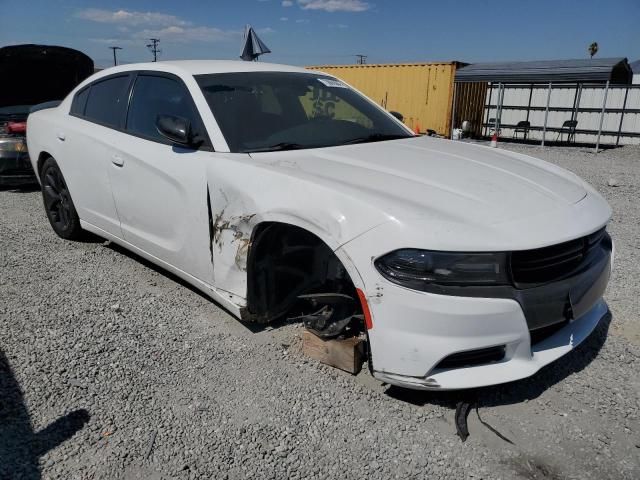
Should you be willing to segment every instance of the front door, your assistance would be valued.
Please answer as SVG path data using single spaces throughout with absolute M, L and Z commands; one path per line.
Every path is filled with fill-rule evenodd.
M 177 77 L 156 73 L 139 73 L 136 78 L 128 111 L 125 130 L 112 154 L 112 160 L 109 170 L 113 193 L 124 239 L 130 244 L 167 263 L 208 283 L 212 277 L 212 268 L 209 258 L 209 242 L 207 200 L 207 186 L 205 165 L 212 155 L 201 121 L 187 88 Z M 200 148 L 189 148 L 172 143 L 158 132 L 156 125 L 156 116 L 165 114 L 179 116 L 189 120 L 194 130 L 204 140 Z

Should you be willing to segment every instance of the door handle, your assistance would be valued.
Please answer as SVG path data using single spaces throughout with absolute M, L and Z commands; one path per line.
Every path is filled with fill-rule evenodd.
M 122 167 L 124 164 L 124 159 L 120 156 L 116 154 L 115 154 L 112 156 L 112 160 L 111 160 L 113 164 L 119 167 Z
M 65 141 L 65 137 L 66 138 L 64 133 L 62 132 L 58 132 L 57 135 L 58 140 L 63 141 Z

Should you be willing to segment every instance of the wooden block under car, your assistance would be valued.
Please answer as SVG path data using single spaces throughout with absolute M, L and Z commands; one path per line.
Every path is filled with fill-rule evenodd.
M 364 359 L 363 348 L 363 339 L 356 337 L 352 337 L 344 339 L 322 339 L 306 329 L 303 333 L 303 352 L 304 354 L 325 364 L 335 367 L 353 374 L 357 374 L 361 370 Z

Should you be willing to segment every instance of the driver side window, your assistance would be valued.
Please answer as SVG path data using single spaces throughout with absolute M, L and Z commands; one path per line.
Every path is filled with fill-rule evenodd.
M 172 143 L 159 133 L 156 127 L 156 119 L 158 115 L 165 114 L 181 117 L 190 121 L 194 133 L 203 134 L 200 120 L 188 89 L 181 82 L 168 77 L 144 74 L 139 74 L 136 79 L 132 97 L 127 116 L 126 127 L 127 132 L 150 140 L 168 144 Z

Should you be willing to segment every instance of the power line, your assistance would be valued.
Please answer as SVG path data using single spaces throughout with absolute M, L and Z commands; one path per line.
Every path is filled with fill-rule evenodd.
M 367 55 L 359 54 L 357 54 L 355 55 L 356 59 L 356 63 L 362 65 L 366 64 Z
M 157 62 L 157 54 L 162 52 L 161 51 L 158 47 L 160 40 L 156 38 L 150 38 L 151 43 L 146 45 L 153 54 L 153 62 Z
M 114 66 L 117 66 L 116 50 L 122 50 L 122 47 L 116 46 L 110 46 L 109 49 L 112 49 L 113 53 L 113 58 Z

